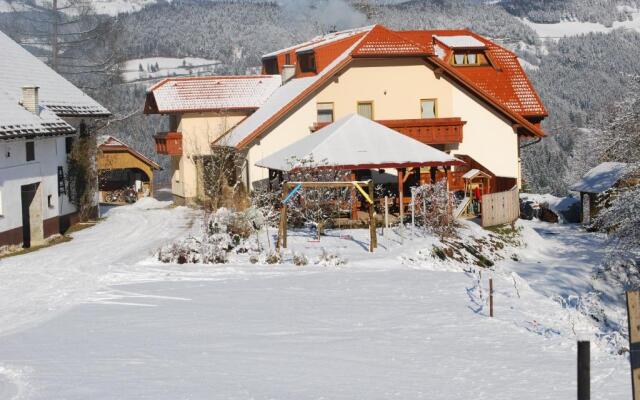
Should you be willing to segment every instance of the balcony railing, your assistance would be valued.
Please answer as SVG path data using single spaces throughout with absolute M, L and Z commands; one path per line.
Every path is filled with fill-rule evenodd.
M 377 122 L 426 144 L 454 144 L 461 143 L 463 138 L 463 126 L 467 123 L 459 118 L 432 118 L 428 119 L 409 119 L 387 120 L 377 120 Z M 314 132 L 328 125 L 328 123 L 314 123 L 310 130 Z
M 176 156 L 178 155 L 182 155 L 182 133 L 178 132 L 161 132 L 154 136 L 156 147 L 156 152 L 159 154 Z
M 381 120 L 375 122 L 377 122 L 426 144 L 454 144 L 461 143 L 463 138 L 463 126 L 467 123 L 459 118 L 426 118 L 424 119 Z

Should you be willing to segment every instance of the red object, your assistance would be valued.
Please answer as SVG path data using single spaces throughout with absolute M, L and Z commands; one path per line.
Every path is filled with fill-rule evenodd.
M 474 199 L 478 201 L 478 202 L 482 202 L 482 194 L 480 189 L 479 186 L 476 186 L 474 189 L 473 196 L 474 194 Z
M 158 154 L 171 155 L 182 155 L 182 133 L 178 132 L 162 132 L 154 136 L 155 141 L 156 145 L 156 151 Z

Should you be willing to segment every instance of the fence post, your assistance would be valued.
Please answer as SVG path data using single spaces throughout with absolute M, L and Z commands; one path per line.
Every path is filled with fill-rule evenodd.
M 492 278 L 489 278 L 489 303 L 490 313 L 490 317 L 492 317 L 494 316 L 493 307 L 493 282 Z
M 632 390 L 633 400 L 640 400 L 640 291 L 627 291 L 626 296 L 628 323 L 629 341 L 630 359 L 630 363 L 632 383 Z
M 368 194 L 371 201 L 369 205 L 370 242 L 370 250 L 372 253 L 376 247 L 377 249 L 377 245 L 376 226 L 377 226 L 375 218 L 374 201 L 374 192 L 373 181 L 369 179 L 368 184 Z
M 389 227 L 389 221 L 388 196 L 385 196 L 384 199 L 385 218 L 385 228 L 388 229 Z
M 590 341 L 578 341 L 577 370 L 577 396 L 578 400 L 590 400 Z
M 412 231 L 412 237 L 415 237 L 415 191 L 413 187 L 411 189 L 411 211 Z

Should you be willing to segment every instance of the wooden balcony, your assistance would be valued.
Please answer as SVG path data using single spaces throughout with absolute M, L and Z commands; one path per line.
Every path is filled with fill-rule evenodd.
M 177 156 L 182 155 L 182 133 L 178 132 L 161 132 L 154 136 L 156 147 L 156 153 L 166 155 Z
M 459 118 L 433 118 L 429 119 L 413 119 L 391 120 L 383 120 L 375 121 L 426 144 L 454 144 L 461 143 L 463 138 L 463 126 L 467 123 Z
M 375 120 L 379 123 L 426 144 L 454 144 L 461 143 L 463 138 L 463 126 L 467 123 L 459 118 L 433 118 L 429 119 L 409 119 L 387 120 Z M 310 130 L 314 132 L 328 125 L 328 123 L 314 123 Z

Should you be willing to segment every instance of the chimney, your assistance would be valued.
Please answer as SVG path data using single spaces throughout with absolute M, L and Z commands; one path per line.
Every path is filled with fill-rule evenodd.
M 21 102 L 23 107 L 34 114 L 39 115 L 39 98 L 38 94 L 39 88 L 38 86 L 22 86 L 22 98 Z
M 281 75 L 282 81 L 282 85 L 283 85 L 293 78 L 295 75 L 296 68 L 295 65 L 283 65 L 282 68 Z

